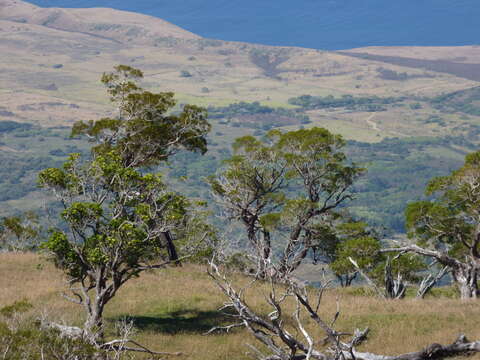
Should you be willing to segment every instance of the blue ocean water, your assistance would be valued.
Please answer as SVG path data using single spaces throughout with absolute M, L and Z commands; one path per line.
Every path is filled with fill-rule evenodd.
M 368 46 L 420 45 L 425 46 L 469 45 L 480 44 L 480 0 L 294 0 L 141 0 L 31 0 L 30 2 L 45 7 L 108 7 L 142 13 L 159 17 L 204 37 L 226 40 L 241 41 L 272 45 L 295 46 L 332 50 Z

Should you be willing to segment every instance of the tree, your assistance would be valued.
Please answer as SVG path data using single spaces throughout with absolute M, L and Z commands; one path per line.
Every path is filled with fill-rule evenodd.
M 239 220 L 245 229 L 249 247 L 254 250 L 257 265 L 256 274 L 264 278 L 267 265 L 273 261 L 278 261 L 277 275 L 281 277 L 294 271 L 308 254 L 316 245 L 324 226 L 329 223 L 329 219 L 338 216 L 334 211 L 352 198 L 351 189 L 354 182 L 364 170 L 347 161 L 345 154 L 341 150 L 345 143 L 341 136 L 331 134 L 328 130 L 320 128 L 311 128 L 283 133 L 274 129 L 269 132 L 264 143 L 250 136 L 237 139 L 233 145 L 234 155 L 225 162 L 225 166 L 210 181 L 213 192 L 227 213 L 230 219 Z M 273 250 L 278 251 L 278 258 L 274 259 Z M 278 245 L 274 246 L 271 241 L 275 239 Z M 286 240 L 282 239 L 279 234 L 285 235 Z
M 466 156 L 464 166 L 447 176 L 435 178 L 427 185 L 426 195 L 436 196 L 430 201 L 421 201 L 409 204 L 406 210 L 406 224 L 409 236 L 416 243 L 383 251 L 394 251 L 413 252 L 431 258 L 443 266 L 447 266 L 450 270 L 454 280 L 459 286 L 462 299 L 475 298 L 479 296 L 478 278 L 480 269 L 480 152 L 476 152 Z
M 426 264 L 417 256 L 413 254 L 400 254 L 392 259 L 380 252 L 382 244 L 377 237 L 363 236 L 351 238 L 339 244 L 336 254 L 336 259 L 331 265 L 331 269 L 340 281 L 342 286 L 350 286 L 355 277 L 359 274 L 367 281 L 368 285 L 372 286 L 379 296 L 389 299 L 399 299 L 405 297 L 406 286 L 406 282 L 416 282 L 420 279 L 417 274 L 421 271 L 426 269 Z
M 42 230 L 38 220 L 38 216 L 32 212 L 27 212 L 19 216 L 6 217 L 0 220 L 0 247 L 9 251 L 33 250 L 38 244 L 38 239 Z
M 417 254 L 401 254 L 391 259 L 380 251 L 382 247 L 382 243 L 378 235 L 373 229 L 369 229 L 367 224 L 363 222 L 348 221 L 341 222 L 331 229 L 335 231 L 324 231 L 317 251 L 326 255 L 326 260 L 330 262 L 330 268 L 338 279 L 342 287 L 350 286 L 360 273 L 377 292 L 380 296 L 388 298 L 402 298 L 405 294 L 406 286 L 405 282 L 419 282 L 418 272 L 426 269 L 426 265 Z M 429 278 L 428 285 L 433 280 Z
M 367 271 L 361 267 L 351 256 L 347 258 L 357 271 L 364 277 L 368 284 L 374 288 L 378 295 L 387 299 L 401 299 L 405 297 L 408 282 L 415 281 L 416 283 L 419 279 L 418 272 L 426 269 L 426 265 L 416 254 L 406 254 L 400 253 L 392 259 L 388 256 L 386 257 L 377 251 L 377 258 L 381 259 L 374 268 L 371 268 Z M 423 291 L 428 291 L 423 281 L 418 291 L 424 295 Z M 431 288 L 438 280 L 429 286 Z
M 51 254 L 55 264 L 68 275 L 71 294 L 68 299 L 84 307 L 86 314 L 84 333 L 97 345 L 103 342 L 103 312 L 106 305 L 126 282 L 148 269 L 162 268 L 169 263 L 180 261 L 177 247 L 173 244 L 181 237 L 193 235 L 199 237 L 208 236 L 202 227 L 196 234 L 190 230 L 190 222 L 194 216 L 191 202 L 183 196 L 168 190 L 160 174 L 148 172 L 149 167 L 159 164 L 181 149 L 204 153 L 206 149 L 206 135 L 210 128 L 206 120 L 206 110 L 187 104 L 178 115 L 170 112 L 175 103 L 172 93 L 152 93 L 141 88 L 137 82 L 143 75 L 139 70 L 121 65 L 115 68 L 115 72 L 102 75 L 102 82 L 107 86 L 112 102 L 118 106 L 117 117 L 77 123 L 73 127 L 72 136 L 87 135 L 94 143 L 91 159 L 81 159 L 79 154 L 72 154 L 62 168 L 51 168 L 43 170 L 39 175 L 40 185 L 52 191 L 64 207 L 60 216 L 66 228 L 53 229 L 49 238 L 42 246 Z
M 176 103 L 173 92 L 153 93 L 145 90 L 138 85 L 138 81 L 144 76 L 140 70 L 123 65 L 115 66 L 115 72 L 103 74 L 101 81 L 107 88 L 111 100 L 117 107 L 117 116 L 113 118 L 103 118 L 97 121 L 79 122 L 75 123 L 72 130 L 72 137 L 85 135 L 96 144 L 92 149 L 93 155 L 100 154 L 106 154 L 113 150 L 122 158 L 122 164 L 125 168 L 152 166 L 167 160 L 181 149 L 196 152 L 205 153 L 207 149 L 206 135 L 210 130 L 211 126 L 207 121 L 207 113 L 205 109 L 194 105 L 185 105 L 180 113 L 174 114 L 171 110 L 175 107 Z
M 321 234 L 323 234 L 318 246 L 315 250 L 326 258 L 326 261 L 330 263 L 330 267 L 342 287 L 346 287 L 350 286 L 357 276 L 358 271 L 349 260 L 350 256 L 354 258 L 363 270 L 368 271 L 374 268 L 381 260 L 381 256 L 378 254 L 381 244 L 376 234 L 369 230 L 367 224 L 363 222 L 347 221 L 342 220 L 329 230 L 325 229 Z

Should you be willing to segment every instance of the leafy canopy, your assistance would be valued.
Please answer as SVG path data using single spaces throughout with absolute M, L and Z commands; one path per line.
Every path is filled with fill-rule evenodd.
M 115 66 L 115 72 L 104 74 L 101 80 L 106 87 L 112 101 L 117 107 L 117 115 L 112 118 L 103 118 L 99 120 L 81 121 L 74 124 L 72 131 L 72 136 L 84 135 L 98 144 L 92 148 L 94 154 L 103 154 L 113 151 L 121 156 L 123 165 L 128 166 L 146 166 L 159 164 L 181 148 L 191 151 L 197 151 L 203 154 L 207 149 L 207 144 L 205 136 L 210 130 L 210 125 L 207 121 L 207 113 L 205 109 L 194 105 L 186 105 L 177 113 L 172 112 L 176 104 L 173 92 L 167 92 L 153 93 L 140 87 L 138 83 L 143 77 L 143 73 L 139 70 L 123 65 Z
M 234 155 L 226 161 L 223 168 L 214 176 L 209 179 L 212 191 L 232 219 L 239 220 L 245 227 L 250 245 L 265 262 L 269 262 L 273 246 L 280 257 L 280 272 L 287 273 L 294 270 L 311 249 L 318 247 L 317 241 L 328 226 L 331 219 L 340 216 L 334 210 L 344 205 L 352 196 L 351 188 L 354 182 L 365 170 L 348 161 L 342 150 L 345 144 L 341 136 L 332 134 L 327 129 L 315 128 L 286 132 L 273 130 L 268 133 L 263 142 L 249 135 L 238 139 L 233 144 Z M 288 240 L 280 239 L 279 233 L 288 234 Z M 286 241 L 282 249 L 280 243 Z
M 409 236 L 417 239 L 420 245 L 431 245 L 446 249 L 449 255 L 458 258 L 467 255 L 479 258 L 480 234 L 480 152 L 476 152 L 466 156 L 464 165 L 459 169 L 453 172 L 448 176 L 434 178 L 428 185 L 426 189 L 426 194 L 435 197 L 430 201 L 422 201 L 409 204 L 406 210 L 406 224 Z
M 167 190 L 160 174 L 143 174 L 137 170 L 123 167 L 121 158 L 113 152 L 103 155 L 97 155 L 93 161 L 81 164 L 78 155 L 73 154 L 62 169 L 47 169 L 41 172 L 39 176 L 41 185 L 53 189 L 64 198 L 65 209 L 61 213 L 62 220 L 68 224 L 71 230 L 70 234 L 56 229 L 43 246 L 54 254 L 55 263 L 65 270 L 72 280 L 81 281 L 97 266 L 105 266 L 108 270 L 105 275 L 110 278 L 120 269 L 125 279 L 135 275 L 144 268 L 146 262 L 160 258 L 165 251 L 163 232 L 182 227 L 190 203 L 183 197 Z

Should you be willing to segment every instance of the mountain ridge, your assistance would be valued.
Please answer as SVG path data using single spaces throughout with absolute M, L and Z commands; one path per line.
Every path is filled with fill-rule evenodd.
M 150 16 L 106 8 L 84 9 L 42 8 L 20 0 L 0 0 L 0 19 L 22 23 L 39 25 L 58 30 L 77 32 L 111 39 L 120 43 L 135 41 L 139 44 L 152 44 L 154 37 L 163 38 L 171 37 L 181 39 L 199 39 L 200 37 L 164 20 Z

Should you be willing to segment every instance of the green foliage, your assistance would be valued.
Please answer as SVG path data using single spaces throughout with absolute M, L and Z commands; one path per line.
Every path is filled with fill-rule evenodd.
M 390 231 L 405 232 L 403 215 L 407 202 L 425 198 L 422 190 L 432 177 L 447 174 L 461 165 L 463 154 L 456 157 L 446 157 L 442 155 L 445 150 L 459 147 L 472 148 L 471 140 L 475 140 L 476 128 L 469 128 L 468 133 L 470 137 L 458 137 L 438 138 L 426 137 L 404 138 L 389 138 L 377 143 L 365 143 L 349 141 L 343 149 L 348 157 L 368 169 L 368 173 L 355 185 L 356 197 L 349 210 L 358 218 L 364 219 L 373 225 L 386 227 Z M 79 152 L 86 153 L 88 141 L 76 138 L 69 139 L 66 129 L 43 129 L 32 126 L 27 138 L 14 136 L 25 131 L 17 130 L 4 134 L 0 141 L 18 152 L 0 152 L 0 206 L 6 215 L 16 215 L 15 209 L 3 201 L 28 197 L 16 203 L 18 211 L 40 208 L 41 204 L 35 192 L 36 188 L 35 176 L 38 171 L 50 167 L 61 167 L 61 159 L 50 156 L 49 152 L 53 149 L 62 149 L 63 153 Z M 208 197 L 209 189 L 202 179 L 215 172 L 221 165 L 223 159 L 232 156 L 228 148 L 215 148 L 210 152 L 204 155 L 187 151 L 181 151 L 169 158 L 168 164 L 162 165 L 160 169 L 165 175 L 165 181 L 174 183 L 177 188 L 187 195 L 195 197 Z M 50 202 L 47 207 L 55 208 L 57 203 Z M 33 150 L 30 152 L 21 152 L 24 147 Z M 185 181 L 175 181 L 181 177 L 186 177 Z M 410 176 L 415 172 L 415 177 Z
M 402 278 L 407 281 L 412 282 L 418 282 L 421 278 L 419 275 L 419 273 L 427 269 L 427 265 L 420 255 L 410 253 L 408 254 L 402 254 L 401 256 L 393 258 L 391 262 L 392 274 L 401 274 Z M 384 270 L 386 262 L 385 260 L 381 262 L 372 275 L 373 279 L 381 279 L 383 282 L 384 276 Z
M 429 297 L 436 298 L 443 298 L 458 299 L 460 294 L 459 295 L 459 291 L 458 287 L 452 285 L 450 286 L 446 286 L 436 287 L 432 288 L 429 292 L 426 297 L 429 298 Z
M 4 217 L 4 218 L 0 220 L 0 248 L 1 248 L 11 251 L 16 251 L 31 250 L 36 249 L 42 229 L 36 214 L 32 212 L 27 212 L 19 216 Z
M 331 268 L 338 276 L 355 271 L 353 264 L 349 261 L 349 257 L 353 258 L 358 264 L 361 269 L 370 270 L 378 264 L 381 257 L 379 253 L 381 246 L 380 241 L 374 237 L 366 236 L 356 238 L 356 237 L 351 238 L 340 243 L 337 252 L 337 259 L 331 264 Z
M 78 153 L 72 153 L 62 167 L 44 169 L 39 175 L 39 185 L 52 191 L 62 204 L 63 210 L 60 215 L 64 225 L 51 230 L 50 238 L 41 246 L 50 254 L 55 264 L 67 274 L 70 284 L 78 284 L 82 289 L 81 293 L 73 291 L 77 303 L 86 304 L 87 318 L 85 329 L 93 338 L 103 338 L 103 309 L 124 283 L 148 269 L 157 268 L 179 261 L 179 256 L 200 249 L 208 255 L 209 248 L 202 246 L 206 237 L 213 237 L 213 232 L 193 210 L 194 205 L 182 195 L 168 190 L 161 174 L 149 172 L 150 166 L 160 164 L 181 149 L 202 153 L 206 151 L 206 135 L 210 127 L 206 119 L 206 110 L 187 104 L 180 113 L 175 115 L 169 112 L 175 104 L 173 93 L 152 93 L 144 90 L 136 83 L 143 76 L 142 72 L 128 66 L 120 65 L 115 68 L 115 72 L 104 74 L 102 80 L 119 111 L 117 117 L 76 123 L 72 130 L 72 137 L 86 135 L 96 143 L 92 149 L 91 158 L 85 159 Z M 177 248 L 180 244 L 182 248 L 180 254 Z
M 251 136 L 245 136 L 237 139 L 233 145 L 234 155 L 225 161 L 224 166 L 216 175 L 209 178 L 210 187 L 231 218 L 238 220 L 245 226 L 249 245 L 255 249 L 263 248 L 263 257 L 270 257 L 273 249 L 280 254 L 282 265 L 285 271 L 292 271 L 310 251 L 319 247 L 319 238 L 325 238 L 325 229 L 329 229 L 329 221 L 339 216 L 333 210 L 348 201 L 351 195 L 349 190 L 353 183 L 365 170 L 348 161 L 341 149 L 346 145 L 341 136 L 332 134 L 328 130 L 320 128 L 311 128 L 283 133 L 275 130 L 270 131 L 263 142 Z M 288 245 L 281 249 L 280 233 L 289 234 Z M 270 243 L 274 238 L 275 244 Z
M 331 231 L 331 235 L 327 243 L 330 247 L 325 249 L 320 245 L 327 259 L 330 263 L 330 267 L 342 286 L 350 286 L 357 275 L 357 270 L 348 258 L 351 258 L 356 261 L 358 265 L 363 271 L 368 273 L 378 265 L 383 258 L 379 252 L 381 247 L 381 243 L 375 232 L 368 228 L 367 223 L 345 220 L 341 222 L 337 222 Z
M 385 111 L 386 109 L 384 105 L 394 104 L 405 100 L 404 96 L 399 98 L 389 97 L 383 98 L 375 96 L 367 97 L 354 97 L 350 95 L 344 95 L 340 98 L 336 98 L 331 95 L 325 97 L 306 95 L 302 95 L 302 96 L 291 98 L 287 101 L 291 104 L 299 106 L 305 109 L 314 109 L 337 108 L 343 107 L 349 109 L 359 111 Z
M 480 99 L 480 87 L 474 87 L 472 88 L 458 91 L 438 96 L 434 98 L 429 100 L 433 107 L 444 112 L 454 112 L 452 111 L 462 112 L 469 115 L 480 116 L 480 106 L 477 104 Z
M 28 302 L 28 301 L 24 299 L 24 300 L 17 301 L 10 305 L 5 306 L 0 309 L 0 315 L 6 318 L 12 318 L 15 314 L 19 313 L 23 313 L 33 308 L 33 305 Z
M 0 202 L 1 216 L 17 216 L 26 211 L 39 211 L 42 205 L 38 198 L 36 179 L 38 171 L 50 167 L 56 167 L 61 166 L 61 160 L 68 152 L 83 152 L 86 147 L 86 142 L 68 138 L 68 134 L 66 128 L 44 128 L 31 124 L 20 124 L 21 126 L 4 133 L 0 133 L 0 145 L 2 149 L 0 153 L 0 195 Z M 13 207 L 11 203 L 5 203 L 10 200 L 18 200 Z M 50 152 L 54 150 L 59 150 L 54 154 Z
M 447 176 L 439 177 L 432 179 L 426 188 L 426 194 L 435 196 L 434 200 L 417 202 L 408 205 L 405 214 L 406 222 L 410 237 L 416 238 L 423 245 L 429 243 L 437 247 L 446 247 L 449 254 L 457 258 L 471 254 L 475 255 L 478 251 L 478 215 L 480 200 L 480 195 L 477 189 L 480 178 L 480 151 L 466 155 L 464 166 Z
M 173 92 L 152 93 L 143 89 L 137 83 L 143 76 L 141 71 L 124 65 L 120 65 L 115 68 L 115 72 L 103 74 L 102 81 L 111 97 L 112 102 L 116 104 L 119 110 L 117 117 L 101 119 L 96 121 L 77 122 L 73 127 L 71 136 L 86 135 L 98 143 L 92 150 L 94 154 L 105 154 L 111 151 L 121 154 L 123 165 L 128 166 L 146 166 L 157 165 L 168 158 L 182 148 L 187 150 L 205 153 L 207 149 L 205 136 L 210 129 L 205 109 L 192 105 L 185 105 L 180 113 L 174 115 L 171 111 L 176 104 Z
M 65 232 L 58 230 L 53 232 L 48 240 L 43 246 L 53 254 L 57 265 L 66 271 L 74 280 L 79 281 L 87 275 L 91 267 L 99 265 L 105 266 L 115 261 L 128 264 L 129 269 L 124 273 L 130 276 L 135 274 L 145 261 L 161 257 L 164 247 L 160 236 L 151 236 L 152 230 L 161 224 L 167 228 L 181 228 L 190 203 L 181 196 L 167 191 L 159 174 L 143 174 L 135 169 L 123 167 L 122 158 L 113 151 L 104 155 L 97 155 L 93 161 L 82 164 L 77 156 L 73 156 L 63 169 L 47 169 L 40 173 L 40 184 L 45 187 L 66 191 L 73 199 L 62 212 L 62 217 L 72 230 L 72 239 Z M 104 193 L 104 199 L 99 201 L 75 201 L 87 196 L 95 200 L 96 194 L 90 193 L 94 187 Z M 80 244 L 76 243 L 75 238 L 83 240 Z M 108 272 L 108 278 L 114 275 Z
M 275 108 L 262 105 L 258 102 L 246 103 L 248 102 L 237 102 L 224 107 L 208 107 L 209 117 L 213 119 L 227 119 L 230 121 L 233 119 L 237 119 L 240 126 L 260 129 L 268 129 L 279 126 L 298 124 L 305 124 L 310 123 L 309 117 L 303 113 L 296 110 L 281 108 Z
M 456 158 L 446 158 L 441 156 L 439 151 L 454 144 L 448 140 L 439 138 L 423 137 L 415 138 L 389 138 L 377 143 L 370 144 L 351 141 L 347 147 L 347 154 L 355 161 L 365 166 L 368 170 L 367 174 L 356 186 L 357 199 L 353 202 L 350 212 L 358 218 L 365 219 L 370 225 L 381 226 L 396 232 L 405 232 L 405 224 L 404 211 L 408 202 L 422 200 L 427 198 L 422 191 L 432 177 L 446 175 L 461 164 L 461 155 Z
M 351 285 L 352 281 L 355 277 L 357 270 L 349 259 L 350 257 L 356 262 L 360 269 L 379 285 L 383 284 L 385 267 L 387 262 L 387 256 L 379 251 L 383 246 L 380 240 L 375 232 L 368 228 L 367 224 L 363 222 L 346 222 L 338 224 L 336 228 L 335 241 L 337 245 L 332 256 L 332 262 L 330 268 L 340 281 L 343 286 Z M 392 274 L 401 274 L 404 280 L 415 282 L 419 280 L 419 272 L 426 269 L 426 263 L 422 260 L 420 256 L 413 254 L 404 254 L 391 260 Z

